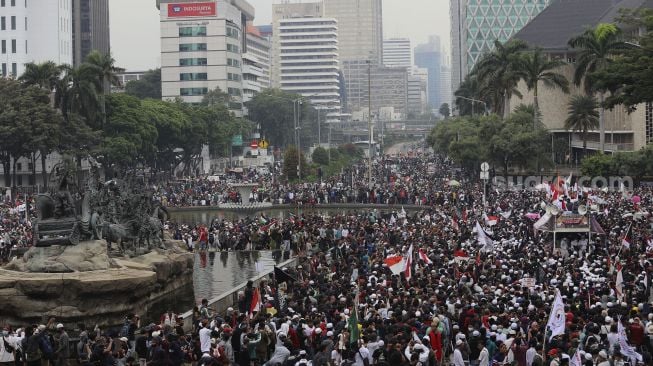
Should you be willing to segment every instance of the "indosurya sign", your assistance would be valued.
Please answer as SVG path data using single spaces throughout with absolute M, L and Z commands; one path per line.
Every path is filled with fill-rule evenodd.
M 198 3 L 189 3 L 173 4 L 175 3 L 168 4 L 168 17 L 188 17 L 211 16 L 215 16 L 217 13 L 216 6 L 216 2 L 202 2 Z

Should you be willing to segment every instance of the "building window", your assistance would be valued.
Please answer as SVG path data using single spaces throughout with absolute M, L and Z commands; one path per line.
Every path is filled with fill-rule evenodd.
M 242 108 L 242 104 L 237 102 L 229 102 L 229 109 L 234 110 L 241 110 Z
M 203 66 L 207 65 L 207 58 L 184 58 L 180 59 L 180 66 Z
M 25 17 L 25 29 L 27 32 L 28 28 L 28 19 L 29 18 Z
M 0 0 L 0 7 L 5 7 L 5 0 Z
M 12 53 L 16 53 L 16 40 L 14 39 L 13 38 L 11 42 L 12 44 Z
M 241 52 L 239 50 L 239 46 L 227 43 L 227 51 L 237 53 Z
M 2 40 L 1 43 L 1 52 L 2 54 L 6 54 L 6 40 Z
M 236 67 L 240 67 L 240 61 L 235 59 L 228 58 L 227 61 L 227 65 L 230 66 Z
M 229 27 L 227 27 L 226 30 L 226 36 L 232 38 L 239 39 L 239 31 L 236 29 Z
M 2 63 L 2 76 L 5 77 L 7 76 L 7 65 L 6 63 Z
M 11 16 L 11 30 L 16 30 L 16 16 Z
M 228 78 L 226 78 L 230 81 L 239 81 L 241 80 L 241 76 L 239 74 L 229 73 L 228 74 Z
M 0 16 L 0 30 L 5 30 L 6 28 L 6 17 L 2 16 L 1 18 Z
M 208 88 L 180 88 L 180 95 L 183 96 L 199 96 L 204 95 L 208 93 Z
M 236 88 L 233 88 L 229 87 L 228 90 L 228 94 L 231 96 L 241 96 L 242 93 L 240 89 Z
M 206 80 L 209 78 L 208 77 L 207 73 L 181 73 L 180 76 L 180 80 L 185 81 L 202 80 Z
M 12 73 L 13 77 L 17 77 L 17 63 L 12 63 Z
M 16 3 L 16 1 L 15 0 L 11 0 L 11 6 L 14 7 Z
M 179 30 L 179 36 L 181 37 L 198 36 L 206 36 L 207 34 L 207 30 L 206 26 L 198 26 L 194 27 L 180 27 Z
M 23 184 L 23 176 L 21 175 L 17 175 L 17 184 L 18 186 L 22 186 Z
M 179 51 L 181 52 L 202 51 L 206 51 L 207 49 L 207 44 L 205 43 L 190 43 L 186 44 L 180 44 L 179 47 Z

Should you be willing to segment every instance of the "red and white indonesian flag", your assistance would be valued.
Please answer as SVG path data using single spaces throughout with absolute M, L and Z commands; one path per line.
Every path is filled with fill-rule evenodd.
M 418 249 L 419 258 L 428 265 L 432 264 L 433 263 L 424 251 L 420 248 L 421 249 Z
M 389 267 L 393 274 L 397 275 L 401 273 L 405 268 L 404 257 L 400 255 L 394 255 L 396 256 L 391 256 L 384 259 L 384 263 Z
M 626 231 L 623 238 L 622 239 L 622 246 L 627 247 L 625 248 L 630 249 L 630 247 L 632 240 L 631 235 L 632 237 L 631 231 L 632 223 L 631 223 Z
M 496 225 L 499 221 L 499 217 L 497 216 L 489 216 L 485 214 L 484 215 L 483 217 L 486 224 L 486 225 L 491 226 L 492 226 Z
M 260 293 L 258 288 L 255 288 L 252 295 L 252 298 L 249 311 L 250 313 L 250 317 L 255 312 L 260 312 L 261 306 L 261 298 Z
M 622 271 L 622 267 L 620 263 L 617 263 L 616 267 L 617 271 L 615 283 L 615 289 L 618 299 L 622 300 L 623 296 L 623 283 L 624 283 Z
M 405 263 L 404 274 L 406 278 L 407 282 L 412 276 L 412 267 L 413 249 L 413 245 L 411 244 L 404 262 Z

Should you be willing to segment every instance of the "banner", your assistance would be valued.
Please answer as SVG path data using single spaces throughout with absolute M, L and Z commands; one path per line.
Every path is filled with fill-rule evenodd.
M 185 3 L 173 4 L 175 3 L 168 4 L 168 17 L 194 17 L 215 16 L 217 15 L 216 4 L 215 2 L 201 2 L 199 3 Z

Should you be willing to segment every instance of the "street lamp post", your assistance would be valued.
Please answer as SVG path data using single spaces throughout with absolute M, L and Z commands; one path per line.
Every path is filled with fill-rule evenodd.
M 487 106 L 486 102 L 481 100 L 470 98 L 460 96 L 456 96 L 457 99 L 461 99 L 471 101 L 472 103 L 472 115 L 474 115 L 474 103 L 482 103 L 484 107 L 484 112 L 487 113 Z
M 371 61 L 369 60 L 367 61 L 368 67 L 368 129 L 369 133 L 368 140 L 368 186 L 370 190 L 372 187 L 372 143 L 373 133 L 372 128 L 371 105 L 371 101 L 372 97 L 371 92 Z

